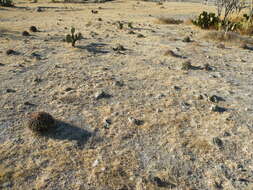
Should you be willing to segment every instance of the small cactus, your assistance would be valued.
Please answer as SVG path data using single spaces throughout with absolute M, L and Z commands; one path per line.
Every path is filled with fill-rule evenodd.
M 49 114 L 45 112 L 35 112 L 28 114 L 26 125 L 28 128 L 34 132 L 38 133 L 46 131 L 54 127 L 56 122 L 54 118 Z
M 67 43 L 71 43 L 73 48 L 74 47 L 75 47 L 76 40 L 77 41 L 82 39 L 82 34 L 80 33 L 75 34 L 75 29 L 73 26 L 71 29 L 71 34 L 68 34 L 66 37 L 66 41 Z

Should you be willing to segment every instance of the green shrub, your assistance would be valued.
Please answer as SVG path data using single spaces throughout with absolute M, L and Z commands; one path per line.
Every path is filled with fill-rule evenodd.
M 214 14 L 216 13 L 209 13 L 205 11 L 203 11 L 198 17 L 198 18 L 192 21 L 193 24 L 200 27 L 200 28 L 205 29 L 218 29 L 221 22 L 220 18 L 219 17 Z
M 67 43 L 71 43 L 74 48 L 75 46 L 76 41 L 83 39 L 82 38 L 82 34 L 80 33 L 75 34 L 75 29 L 73 26 L 71 29 L 71 34 L 68 34 L 66 37 L 66 41 Z
M 245 23 L 249 18 L 248 18 L 246 14 L 243 18 L 240 18 L 240 20 L 235 21 L 227 19 L 223 20 L 221 19 L 213 13 L 209 13 L 204 11 L 199 15 L 197 19 L 193 20 L 192 21 L 193 24 L 203 29 L 211 29 L 229 31 L 237 31 L 241 29 Z
M 14 6 L 13 2 L 11 1 L 13 0 L 0 0 L 0 6 L 10 7 Z

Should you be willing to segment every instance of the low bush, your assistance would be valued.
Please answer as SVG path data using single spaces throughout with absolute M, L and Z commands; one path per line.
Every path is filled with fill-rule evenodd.
M 10 7 L 14 6 L 13 1 L 11 0 L 0 0 L 0 6 Z

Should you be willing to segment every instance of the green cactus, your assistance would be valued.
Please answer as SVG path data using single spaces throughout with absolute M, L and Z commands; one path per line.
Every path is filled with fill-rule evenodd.
M 219 25 L 219 24 L 221 21 L 218 16 L 215 15 L 215 13 L 209 13 L 205 11 L 203 11 L 199 16 L 197 19 L 192 21 L 193 23 L 194 24 L 202 28 L 203 29 L 209 29 L 211 28 L 218 29 Z
M 67 43 L 71 43 L 73 48 L 74 47 L 75 47 L 76 40 L 77 41 L 82 39 L 82 34 L 80 33 L 75 34 L 75 29 L 73 26 L 71 29 L 71 34 L 68 34 L 66 37 L 66 41 Z

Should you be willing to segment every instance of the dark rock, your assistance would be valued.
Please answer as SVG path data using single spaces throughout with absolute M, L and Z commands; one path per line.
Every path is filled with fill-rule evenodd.
M 110 98 L 113 96 L 103 91 L 99 91 L 101 92 L 97 92 L 95 95 L 95 99 L 97 100 L 105 98 Z
M 65 89 L 66 92 L 71 91 L 74 89 L 70 87 L 69 87 Z
M 14 50 L 10 49 L 6 51 L 6 54 L 9 55 L 17 55 L 18 53 Z
M 220 101 L 225 101 L 223 98 L 216 95 L 213 95 L 207 99 L 210 101 L 216 103 Z
M 154 177 L 152 181 L 153 183 L 159 187 L 168 188 L 175 188 L 176 186 L 176 185 L 161 179 L 158 177 Z
M 30 29 L 31 32 L 38 32 L 37 28 L 35 27 L 37 26 L 31 26 Z
M 38 12 L 42 12 L 44 10 L 40 7 L 37 7 L 36 10 Z
M 112 120 L 107 118 L 105 119 L 104 120 L 104 126 L 102 126 L 106 129 L 108 129 L 111 124 L 112 124 Z
M 131 30 L 127 33 L 130 34 L 135 34 L 135 32 Z
M 31 57 L 35 58 L 37 60 L 41 60 L 41 55 L 35 52 L 34 51 L 31 55 Z
M 129 117 L 128 119 L 130 123 L 135 125 L 139 126 L 144 124 L 144 121 L 142 120 L 136 119 L 132 117 Z
M 188 36 L 186 37 L 182 40 L 182 41 L 187 43 L 192 42 L 191 38 Z
M 97 14 L 99 12 L 95 10 L 91 10 L 92 15 L 93 14 Z
M 214 138 L 213 139 L 213 143 L 220 148 L 223 148 L 224 147 L 223 142 L 220 138 L 216 137 Z
M 15 93 L 16 91 L 17 90 L 10 89 L 6 89 L 6 93 Z
M 124 46 L 119 44 L 114 48 L 112 49 L 115 51 L 125 51 L 127 49 L 125 48 L 124 47 Z
M 115 86 L 119 86 L 120 87 L 124 86 L 124 83 L 121 81 L 115 81 L 114 85 L 115 83 Z
M 26 31 L 23 31 L 22 34 L 22 36 L 30 36 L 30 33 Z
M 222 107 L 220 107 L 216 105 L 212 105 L 210 109 L 212 110 L 210 111 L 222 113 L 226 111 L 227 111 L 227 109 Z
M 27 101 L 23 103 L 25 104 L 23 105 L 30 106 L 36 106 L 36 105 Z
M 207 71 L 209 71 L 213 70 L 211 66 L 208 64 L 204 64 L 204 65 L 203 69 Z
M 140 38 L 144 38 L 146 37 L 142 34 L 138 34 L 137 37 Z

